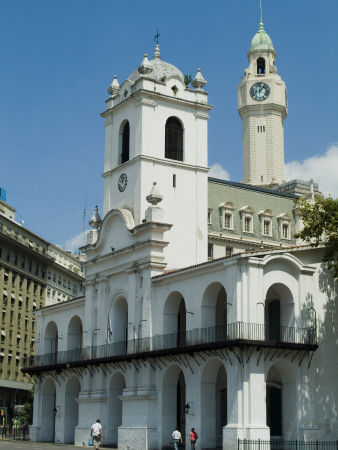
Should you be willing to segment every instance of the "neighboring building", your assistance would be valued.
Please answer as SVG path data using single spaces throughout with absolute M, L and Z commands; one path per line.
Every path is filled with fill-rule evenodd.
M 39 338 L 36 332 L 36 325 L 34 312 L 52 302 L 68 299 L 80 294 L 83 278 L 79 260 L 59 249 L 15 221 L 15 209 L 4 201 L 6 197 L 2 196 L 0 203 L 0 294 L 1 318 L 0 371 L 0 407 L 4 407 L 6 412 L 6 420 L 8 424 L 14 413 L 15 406 L 24 404 L 28 397 L 28 390 L 32 388 L 32 380 L 21 372 L 22 362 L 35 354 L 35 345 Z M 49 298 L 47 294 L 53 289 L 52 282 L 49 278 L 49 274 L 62 274 L 61 282 L 67 286 L 59 288 L 62 293 L 57 299 Z M 68 268 L 64 267 L 58 260 L 54 261 L 50 254 L 54 257 L 59 254 L 67 264 Z
M 207 178 L 207 121 L 210 108 L 200 69 L 191 84 L 195 89 L 186 87 L 182 73 L 175 67 L 161 60 L 158 44 L 152 61 L 145 57 L 138 69 L 120 86 L 115 76 L 104 113 L 106 134 L 105 149 L 103 220 L 96 209 L 90 224 L 93 228 L 84 247 L 87 258 L 84 296 L 36 311 L 40 335 L 36 356 L 22 370 L 35 379 L 34 420 L 29 432 L 31 440 L 86 445 L 89 428 L 98 416 L 104 429 L 104 444 L 124 449 L 167 449 L 173 429 L 178 426 L 188 447 L 187 433 L 193 427 L 198 430 L 198 449 L 237 449 L 238 439 L 257 440 L 281 439 L 305 441 L 338 440 L 337 345 L 337 287 L 322 262 L 324 249 L 297 245 L 292 234 L 301 226 L 295 202 L 301 181 L 297 180 L 280 192 L 272 189 L 283 181 L 283 120 L 286 114 L 285 87 L 274 66 L 275 51 L 261 24 L 249 53 L 250 67 L 242 83 L 244 95 L 240 93 L 243 127 L 244 150 L 244 184 Z M 312 182 L 307 195 L 315 196 Z M 265 133 L 266 141 L 256 133 Z

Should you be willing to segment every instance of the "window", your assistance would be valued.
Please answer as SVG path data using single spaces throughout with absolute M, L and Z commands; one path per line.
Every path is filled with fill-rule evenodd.
M 21 268 L 23 268 L 24 270 L 25 266 L 25 260 L 24 256 L 21 256 Z
M 242 231 L 246 233 L 253 233 L 253 218 L 254 210 L 249 206 L 247 206 L 240 209 L 242 224 Z
M 282 226 L 282 237 L 285 239 L 289 239 L 289 224 L 285 223 L 283 223 Z
M 6 250 L 5 258 L 8 263 L 10 260 L 10 251 L 11 250 L 7 249 Z
M 39 271 L 39 265 L 37 264 L 35 264 L 35 273 L 34 271 L 35 275 L 38 275 Z
M 7 235 L 11 236 L 9 235 L 11 235 L 11 230 L 8 226 L 7 229 Z
M 28 263 L 28 271 L 31 272 L 32 268 L 32 262 L 29 258 Z
M 265 74 L 265 59 L 263 58 L 258 58 L 257 61 L 257 74 L 261 74 L 261 75 Z
M 266 210 L 262 210 L 258 213 L 261 223 L 261 233 L 263 236 L 267 236 L 272 237 L 272 219 L 273 215 L 271 211 L 272 210 L 267 209 Z
M 235 208 L 234 204 L 230 202 L 225 202 L 227 203 L 222 203 L 220 206 L 222 217 L 222 223 L 223 229 L 233 230 L 234 228 L 234 216 L 233 211 L 234 213 Z
M 183 161 L 183 129 L 181 124 L 178 119 L 174 118 L 175 117 L 170 117 L 167 121 L 165 127 L 165 158 L 181 161 Z
M 208 258 L 213 258 L 213 244 L 209 243 L 208 244 Z
M 279 226 L 279 230 L 281 239 L 285 239 L 290 240 L 291 238 L 291 219 L 289 215 L 285 213 L 278 216 Z
M 231 256 L 233 253 L 233 247 L 227 246 L 226 247 L 226 256 Z
M 16 265 L 17 265 L 18 255 L 15 253 L 13 253 L 13 264 Z
M 212 225 L 212 209 L 208 209 L 208 213 L 207 217 L 208 221 L 208 225 Z
M 18 232 L 14 232 L 14 239 L 17 240 L 18 240 Z
M 122 138 L 121 158 L 121 163 L 123 163 L 127 161 L 129 161 L 129 155 L 130 135 L 130 128 L 128 120 L 123 127 Z

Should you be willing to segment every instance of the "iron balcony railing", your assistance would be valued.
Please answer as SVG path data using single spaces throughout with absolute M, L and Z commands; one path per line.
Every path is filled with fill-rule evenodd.
M 270 440 L 238 440 L 238 450 L 338 450 L 338 441 L 312 441 L 290 440 L 287 441 L 278 439 L 272 439 Z
M 203 328 L 186 331 L 131 340 L 114 343 L 109 343 L 102 345 L 40 355 L 36 355 L 24 361 L 23 370 L 30 368 L 59 365 L 66 365 L 72 363 L 121 357 L 130 357 L 137 354 L 163 354 L 182 351 L 196 351 L 215 347 L 243 345 L 264 345 L 268 347 L 278 347 L 313 350 L 317 348 L 316 332 L 315 328 L 271 327 L 261 324 L 253 324 L 240 322 L 227 325 Z

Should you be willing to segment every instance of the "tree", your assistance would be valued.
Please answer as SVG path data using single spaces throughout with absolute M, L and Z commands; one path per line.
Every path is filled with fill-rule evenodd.
M 297 202 L 300 208 L 300 217 L 303 221 L 305 227 L 294 237 L 303 239 L 305 242 L 309 242 L 311 246 L 316 247 L 322 244 L 326 246 L 326 252 L 324 256 L 324 261 L 327 265 L 328 268 L 333 270 L 334 277 L 338 282 L 338 199 L 320 197 L 313 203 L 308 202 L 306 199 L 301 198 Z
M 24 427 L 31 425 L 33 421 L 33 407 L 34 393 L 34 389 L 29 390 L 29 395 L 28 402 L 24 403 L 24 409 L 20 418 L 20 422 Z
M 188 87 L 192 80 L 192 76 L 189 74 L 185 74 L 184 77 L 185 86 Z

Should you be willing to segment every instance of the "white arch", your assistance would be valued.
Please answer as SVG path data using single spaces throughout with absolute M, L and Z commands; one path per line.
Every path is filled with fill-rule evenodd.
M 75 428 L 79 422 L 79 409 L 77 399 L 81 390 L 81 385 L 79 380 L 77 376 L 73 375 L 68 379 L 65 392 L 64 407 L 65 410 L 63 416 L 64 424 L 64 443 L 74 444 L 75 434 Z

